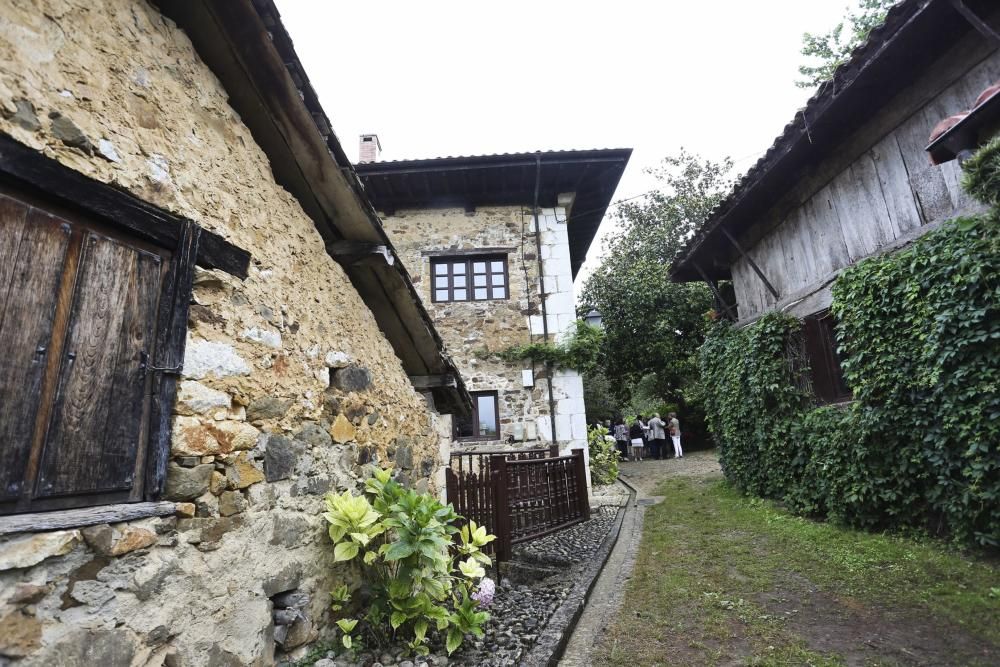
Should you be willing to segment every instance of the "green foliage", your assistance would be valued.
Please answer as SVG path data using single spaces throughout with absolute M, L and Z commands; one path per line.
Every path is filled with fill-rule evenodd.
M 799 322 L 776 312 L 741 330 L 717 324 L 702 349 L 701 361 L 710 427 L 720 444 L 723 467 L 728 478 L 748 493 L 780 499 L 796 512 L 828 517 L 861 527 L 908 526 L 949 533 L 958 541 L 1000 545 L 1000 227 L 993 217 L 957 220 L 927 234 L 902 251 L 865 260 L 841 273 L 833 287 L 833 311 L 838 321 L 837 336 L 845 376 L 856 400 L 847 408 L 813 408 L 801 378 L 805 368 L 797 354 Z
M 962 186 L 968 193 L 983 203 L 995 208 L 1000 207 L 1000 135 L 987 143 L 962 165 L 963 173 Z
M 871 30 L 882 24 L 889 9 L 900 0 L 859 0 L 857 9 L 853 10 L 848 9 L 847 18 L 828 32 L 820 34 L 804 33 L 801 55 L 814 60 L 815 64 L 799 66 L 799 72 L 804 78 L 796 82 L 796 86 L 802 88 L 813 88 L 832 78 L 837 67 L 848 60 L 852 51 L 866 40 Z
M 614 483 L 618 477 L 618 453 L 614 440 L 607 440 L 608 430 L 602 426 L 588 428 L 589 465 L 592 483 L 596 485 L 605 485 Z
M 660 167 L 650 171 L 659 184 L 658 190 L 640 200 L 626 203 L 616 209 L 615 217 L 620 229 L 608 246 L 599 266 L 584 284 L 579 301 L 588 309 L 595 308 L 602 313 L 605 332 L 604 371 L 613 387 L 621 392 L 649 374 L 655 374 L 655 392 L 661 400 L 684 404 L 698 382 L 697 353 L 705 334 L 704 313 L 712 307 L 711 293 L 703 283 L 676 283 L 670 280 L 669 269 L 678 252 L 732 185 L 728 175 L 732 166 L 730 161 L 715 162 L 702 159 L 683 150 L 677 156 L 664 159 Z
M 622 403 L 619 394 L 612 385 L 606 373 L 602 369 L 598 369 L 584 374 L 582 378 L 583 384 L 587 423 L 594 423 L 613 419 L 622 413 Z
M 392 479 L 389 470 L 377 470 L 365 483 L 365 496 L 355 496 L 350 491 L 325 496 L 326 510 L 323 515 L 328 524 L 336 561 L 348 562 L 360 571 L 363 587 L 352 592 L 345 583 L 332 592 L 334 611 L 340 611 L 358 595 L 357 606 L 368 609 L 360 629 L 356 618 L 337 619 L 345 649 L 358 648 L 359 642 L 355 630 L 363 629 L 367 637 L 380 646 L 386 645 L 391 637 L 404 633 L 412 638 L 407 645 L 416 654 L 425 655 L 429 652 L 427 632 L 430 622 L 445 635 L 449 653 L 459 646 L 465 634 L 482 636 L 481 626 L 489 617 L 486 612 L 478 611 L 469 594 L 492 561 L 480 549 L 495 538 L 472 521 L 460 529 L 454 526 L 459 519 L 451 505 L 444 506 L 432 496 L 405 489 Z
M 604 333 L 600 328 L 592 326 L 581 320 L 575 320 L 573 329 L 556 343 L 541 342 L 515 346 L 493 353 L 496 357 L 508 362 L 529 361 L 540 363 L 550 363 L 557 368 L 578 370 L 583 373 L 594 373 L 600 365 Z

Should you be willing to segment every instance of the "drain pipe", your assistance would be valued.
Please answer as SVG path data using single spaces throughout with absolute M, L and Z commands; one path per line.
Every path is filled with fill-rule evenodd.
M 549 342 L 549 335 L 547 319 L 546 298 L 547 294 L 545 289 L 543 261 L 541 255 L 542 246 L 539 213 L 540 180 L 541 166 L 541 155 L 536 153 L 536 174 L 534 194 L 533 213 L 535 226 L 536 246 L 536 259 L 538 267 L 542 323 L 543 327 L 543 338 L 545 342 Z M 553 445 L 557 443 L 555 403 L 553 385 L 553 373 L 554 369 L 551 361 L 546 361 L 548 396 L 550 412 L 550 421 L 552 440 Z

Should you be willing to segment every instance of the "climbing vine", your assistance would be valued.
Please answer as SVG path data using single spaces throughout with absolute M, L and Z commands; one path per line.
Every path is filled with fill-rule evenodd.
M 869 528 L 911 526 L 985 545 L 1000 546 L 1000 226 L 996 211 L 980 217 L 956 219 L 925 235 L 904 250 L 864 260 L 844 271 L 834 283 L 832 309 L 837 320 L 837 339 L 846 380 L 855 398 L 849 406 L 816 408 L 801 380 L 808 368 L 798 354 L 800 322 L 773 312 L 741 330 L 716 323 L 700 353 L 709 424 L 721 448 L 722 465 L 728 478 L 747 493 L 780 499 L 795 511 Z M 1000 203 L 1000 141 L 989 144 L 966 168 L 966 190 L 990 204 Z
M 486 349 L 481 356 L 498 358 L 507 362 L 528 361 L 539 363 L 549 363 L 558 368 L 588 372 L 594 370 L 599 366 L 604 338 L 604 333 L 600 328 L 592 326 L 581 320 L 575 320 L 573 328 L 557 343 L 537 342 L 514 346 L 493 353 Z

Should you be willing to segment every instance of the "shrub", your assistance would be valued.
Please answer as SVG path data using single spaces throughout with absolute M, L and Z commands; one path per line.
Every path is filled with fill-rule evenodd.
M 959 219 L 927 234 L 902 251 L 867 259 L 844 271 L 834 283 L 832 309 L 837 318 L 837 338 L 846 380 L 856 400 L 845 408 L 814 408 L 801 379 L 807 369 L 799 356 L 799 321 L 775 312 L 740 330 L 723 323 L 714 325 L 700 355 L 710 427 L 719 442 L 722 465 L 727 478 L 748 493 L 781 499 L 799 513 L 828 517 L 861 527 L 914 526 L 951 534 L 957 540 L 996 546 L 1000 539 L 1000 225 L 990 217 Z
M 418 655 L 429 654 L 428 633 L 431 627 L 444 634 L 449 655 L 460 645 L 465 634 L 483 636 L 482 625 L 490 616 L 479 609 L 481 601 L 484 607 L 493 593 L 484 568 L 492 562 L 480 549 L 495 538 L 473 522 L 456 528 L 459 518 L 451 505 L 443 505 L 433 496 L 405 489 L 392 479 L 390 470 L 376 470 L 365 483 L 365 495 L 356 496 L 348 490 L 341 494 L 327 494 L 324 515 L 334 547 L 335 561 L 349 563 L 358 570 L 362 584 L 352 592 L 345 583 L 333 591 L 334 611 L 340 612 L 347 606 L 368 608 L 363 619 L 343 618 L 337 620 L 344 646 L 349 649 L 356 648 L 360 635 L 376 645 L 385 646 L 393 638 L 408 637 L 407 646 Z
M 618 451 L 613 440 L 607 440 L 608 430 L 602 426 L 588 427 L 589 464 L 592 482 L 597 485 L 605 485 L 614 483 L 618 477 Z

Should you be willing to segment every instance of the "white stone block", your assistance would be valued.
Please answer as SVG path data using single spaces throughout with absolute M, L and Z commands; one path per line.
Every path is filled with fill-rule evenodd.
M 536 418 L 535 422 L 537 430 L 538 438 L 544 441 L 550 442 L 552 441 L 551 426 L 549 415 L 543 415 Z
M 196 379 L 202 379 L 211 374 L 219 378 L 240 375 L 249 375 L 251 371 L 246 361 L 237 354 L 233 346 L 224 343 L 189 339 L 186 346 L 184 363 L 182 373 L 185 378 Z
M 529 330 L 532 335 L 543 335 L 543 321 L 541 315 L 533 315 L 529 317 Z
M 555 418 L 556 430 L 556 437 L 558 442 L 564 442 L 572 439 L 572 424 L 570 415 L 557 414 Z
M 570 294 L 563 292 L 555 292 L 557 293 L 547 295 L 545 304 L 547 313 L 557 315 L 575 315 L 575 305 Z
M 587 428 L 585 414 L 577 414 L 572 417 L 572 434 L 574 439 L 584 440 L 585 441 L 587 437 Z

